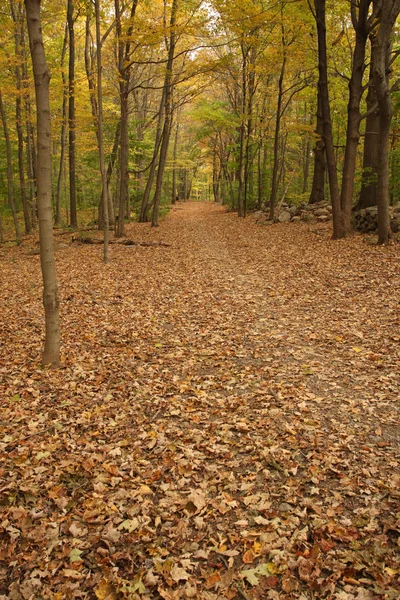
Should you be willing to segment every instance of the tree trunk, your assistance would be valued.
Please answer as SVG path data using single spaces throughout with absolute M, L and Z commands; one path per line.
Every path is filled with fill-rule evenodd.
M 317 134 L 318 138 L 314 150 L 314 170 L 312 187 L 309 200 L 309 204 L 314 204 L 323 201 L 325 198 L 325 182 L 326 162 L 325 147 L 323 137 L 323 120 L 322 116 L 320 94 L 318 89 L 317 98 L 317 121 L 315 133 Z
M 212 179 L 212 185 L 213 197 L 215 202 L 218 202 L 219 196 L 219 191 L 220 183 L 218 169 L 218 159 L 216 147 L 214 147 L 213 150 L 213 156 Z
M 360 125 L 361 121 L 360 106 L 363 93 L 363 79 L 365 68 L 365 55 L 369 29 L 368 21 L 369 9 L 372 0 L 359 0 L 358 7 L 351 3 L 351 13 L 353 25 L 356 35 L 356 40 L 355 47 L 352 59 L 352 71 L 349 86 L 349 99 L 347 111 L 347 125 L 346 142 L 340 199 L 343 223 L 343 232 L 344 236 L 348 235 L 351 230 L 351 215 L 357 152 L 360 134 Z
M 24 144 L 22 122 L 22 93 L 23 88 L 21 72 L 21 66 L 24 60 L 22 44 L 22 30 L 23 26 L 22 13 L 23 8 L 21 4 L 16 5 L 14 0 L 10 0 L 10 7 L 15 29 L 14 35 L 16 59 L 15 74 L 17 91 L 16 102 L 16 125 L 18 141 L 18 156 L 19 182 L 21 193 L 21 200 L 23 209 L 25 229 L 25 233 L 28 234 L 31 232 L 31 223 L 29 206 L 26 191 L 24 153 Z
M 31 87 L 30 82 L 30 77 L 27 64 L 28 56 L 25 40 L 25 27 L 21 27 L 21 55 L 22 61 L 21 65 L 22 85 L 23 100 L 25 116 L 26 142 L 26 161 L 28 169 L 29 202 L 30 208 L 30 216 L 31 226 L 34 227 L 37 219 L 36 194 L 36 160 L 35 137 L 32 119 L 32 114 L 30 92 Z
M 283 84 L 287 59 L 285 45 L 283 23 L 282 26 L 282 34 L 283 56 L 278 85 L 278 93 L 276 117 L 274 140 L 273 161 L 273 165 L 270 200 L 270 211 L 269 218 L 274 220 L 279 180 L 278 178 L 279 174 L 279 142 L 282 113 L 283 91 Z
M 67 103 L 68 93 L 66 77 L 64 71 L 64 66 L 68 40 L 68 29 L 66 25 L 60 64 L 61 73 L 62 75 L 63 91 L 62 114 L 62 119 L 60 139 L 60 158 L 57 182 L 55 217 L 55 224 L 59 225 L 61 221 L 61 207 L 62 187 L 65 163 L 66 130 L 67 124 Z
M 378 230 L 378 244 L 387 244 L 391 234 L 390 229 L 389 206 L 389 153 L 390 129 L 393 112 L 393 108 L 390 96 L 388 76 L 393 28 L 400 11 L 400 0 L 374 0 L 374 7 L 378 14 L 378 24 L 376 36 L 373 41 L 376 45 L 376 53 L 373 68 L 373 79 L 379 107 L 380 120 L 378 140 L 379 155 L 377 168 Z
M 177 168 L 176 170 L 177 153 L 179 134 L 179 122 L 176 123 L 176 128 L 174 142 L 173 155 L 173 159 L 172 182 L 172 194 L 171 192 L 172 200 L 172 204 L 176 203 L 177 190 L 176 179 Z
M 178 9 L 178 0 L 172 0 L 170 23 L 170 29 L 168 53 L 164 85 L 165 103 L 165 115 L 163 131 L 161 143 L 155 190 L 153 202 L 152 225 L 154 227 L 158 226 L 159 209 L 161 197 L 162 187 L 167 154 L 169 145 L 172 122 L 172 104 L 173 82 L 172 73 L 176 42 L 176 34 L 175 27 Z
M 115 214 L 110 184 L 115 163 L 117 158 L 120 136 L 120 122 L 118 122 L 115 133 L 114 143 L 108 163 L 106 172 L 108 204 L 109 220 L 109 226 L 111 230 L 115 225 Z M 103 191 L 102 189 L 98 210 L 99 229 L 104 229 L 104 216 L 103 195 Z
M 51 132 L 49 90 L 50 75 L 46 61 L 43 44 L 40 17 L 40 0 L 25 0 L 26 12 L 35 86 L 37 122 L 37 197 L 39 221 L 40 254 L 43 283 L 43 300 L 46 326 L 44 350 L 41 363 L 55 367 L 59 366 L 60 358 L 60 328 L 58 287 L 55 267 L 52 224 L 51 187 Z
M 130 19 L 130 24 L 127 33 L 127 41 L 124 43 L 122 39 L 122 30 L 120 4 L 119 0 L 115 0 L 114 4 L 115 8 L 116 21 L 118 70 L 119 76 L 120 106 L 120 166 L 119 189 L 119 200 L 118 221 L 116 229 L 116 237 L 122 237 L 124 234 L 124 222 L 128 201 L 129 194 L 128 185 L 129 180 L 128 165 L 129 152 L 128 109 L 130 78 L 130 70 L 129 61 L 131 37 L 133 28 L 133 21 L 136 11 L 138 0 L 134 0 L 131 8 Z
M 274 219 L 278 188 L 280 164 L 279 163 L 279 146 L 281 122 L 282 92 L 283 78 L 285 66 L 286 58 L 285 58 L 282 65 L 279 81 L 278 100 L 275 127 L 274 139 L 273 160 L 273 164 L 270 199 L 270 219 Z
M 332 206 L 333 222 L 333 238 L 338 239 L 344 237 L 346 232 L 343 221 L 341 208 L 334 146 L 333 139 L 328 82 L 327 54 L 326 33 L 326 0 L 314 0 L 315 10 L 315 17 L 317 26 L 318 46 L 318 56 L 319 62 L 318 67 L 319 73 L 318 88 L 321 101 L 321 111 L 323 122 L 323 136 L 327 162 L 327 167 L 329 178 L 329 183 Z
M 97 120 L 98 122 L 98 105 L 96 92 L 94 67 L 95 59 L 95 54 L 91 47 L 90 18 L 88 13 L 86 17 L 85 34 L 85 50 L 84 54 L 85 60 L 85 67 L 89 90 L 89 94 L 93 119 L 96 125 L 96 139 L 99 146 Z M 107 190 L 109 227 L 115 226 L 115 215 L 110 188 L 110 182 L 117 154 L 120 136 L 120 123 L 118 123 L 113 149 L 107 168 Z M 104 230 L 104 216 L 103 193 L 102 188 L 98 208 L 98 226 L 99 230 Z
M 244 184 L 243 207 L 243 217 L 246 218 L 248 205 L 248 199 L 249 193 L 252 194 L 252 170 L 251 149 L 251 139 L 253 131 L 253 100 L 255 92 L 255 67 L 256 59 L 255 48 L 253 45 L 249 52 L 249 66 L 247 76 L 248 81 L 247 88 L 247 100 L 246 104 L 247 122 L 246 140 L 244 158 Z
M 241 98 L 241 121 L 239 129 L 239 154 L 237 174 L 238 182 L 238 198 L 237 205 L 239 218 L 244 216 L 243 204 L 244 190 L 244 172 L 246 128 L 246 124 L 245 119 L 246 119 L 247 95 L 247 52 L 244 48 L 243 42 L 241 43 L 242 57 L 242 75 Z
M 67 9 L 67 20 L 69 35 L 69 68 L 68 81 L 69 99 L 68 114 L 69 136 L 69 173 L 70 195 L 70 223 L 71 227 L 76 228 L 78 224 L 77 221 L 77 207 L 76 184 L 76 127 L 75 104 L 75 43 L 74 20 L 73 16 L 74 6 L 73 0 L 68 0 Z
M 149 221 L 149 210 L 150 208 L 149 203 L 150 195 L 157 167 L 157 158 L 159 153 L 162 135 L 162 130 L 164 114 L 165 98 L 165 90 L 164 88 L 161 98 L 156 131 L 155 140 L 155 144 L 149 173 L 144 192 L 143 198 L 141 204 L 141 210 L 139 220 L 141 223 Z
M 94 0 L 96 27 L 96 44 L 97 66 L 97 103 L 98 107 L 97 130 L 97 135 L 99 151 L 100 166 L 102 185 L 103 215 L 104 213 L 104 250 L 103 259 L 104 263 L 108 263 L 109 259 L 109 216 L 108 205 L 107 182 L 105 162 L 103 124 L 102 80 L 102 61 L 101 44 L 100 15 L 99 0 Z
M 366 101 L 367 112 L 364 141 L 363 159 L 361 192 L 357 206 L 358 210 L 377 205 L 377 169 L 379 153 L 378 142 L 380 117 L 374 82 L 373 81 L 373 68 L 375 48 L 375 44 L 371 44 L 371 68 L 370 81 Z
M 7 169 L 7 184 L 8 200 L 12 213 L 17 242 L 17 243 L 21 243 L 21 237 L 17 214 L 14 197 L 13 182 L 13 174 L 12 161 L 11 146 L 5 110 L 1 90 L 0 91 L 0 113 L 2 121 L 6 147 Z

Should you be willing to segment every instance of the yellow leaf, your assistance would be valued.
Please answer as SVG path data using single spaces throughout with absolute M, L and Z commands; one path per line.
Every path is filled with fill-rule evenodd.
M 352 349 L 353 351 L 358 353 L 362 352 L 362 348 L 358 347 L 353 347 Z
M 95 590 L 96 598 L 99 600 L 117 600 L 117 595 L 116 590 L 112 583 L 106 579 L 102 579 L 99 584 Z
M 261 552 L 262 546 L 259 542 L 255 541 L 254 540 L 253 549 L 254 553 L 256 554 L 260 554 Z

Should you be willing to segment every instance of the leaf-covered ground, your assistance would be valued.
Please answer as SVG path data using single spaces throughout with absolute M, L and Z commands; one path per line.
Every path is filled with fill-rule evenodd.
M 100 246 L 69 244 L 70 236 L 57 236 L 57 264 L 62 305 L 63 366 L 58 372 L 39 369 L 43 330 L 39 257 L 31 251 L 34 241 L 0 251 L 1 298 L 0 377 L 0 599 L 58 599 L 275 599 L 394 600 L 400 598 L 400 481 L 399 462 L 400 312 L 399 245 L 382 248 L 367 245 L 360 237 L 332 243 L 328 225 L 313 231 L 305 224 L 259 226 L 250 218 L 244 221 L 213 204 L 180 204 L 156 230 L 135 223 L 127 228 L 130 239 L 165 242 L 171 246 L 111 246 L 111 264 L 103 266 Z

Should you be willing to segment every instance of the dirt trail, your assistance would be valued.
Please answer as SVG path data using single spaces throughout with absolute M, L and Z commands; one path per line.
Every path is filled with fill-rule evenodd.
M 28 253 L 27 244 L 1 253 L 0 344 L 0 493 L 0 598 L 109 598 L 290 599 L 333 598 L 339 600 L 394 599 L 399 597 L 400 474 L 399 470 L 400 312 L 399 247 L 379 248 L 366 245 L 360 237 L 333 243 L 325 226 L 313 232 L 307 224 L 256 225 L 251 218 L 243 221 L 216 204 L 180 203 L 156 230 L 140 224 L 128 225 L 128 236 L 134 240 L 168 242 L 171 247 L 111 246 L 111 264 L 101 265 L 101 248 L 87 245 L 59 247 L 57 254 L 63 321 L 63 369 L 52 373 L 38 368 L 43 325 L 38 257 Z

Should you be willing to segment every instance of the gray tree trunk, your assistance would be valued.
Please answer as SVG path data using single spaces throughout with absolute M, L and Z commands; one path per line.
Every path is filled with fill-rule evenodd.
M 12 162 L 11 147 L 6 114 L 3 102 L 1 90 L 0 91 L 0 113 L 3 126 L 4 135 L 6 147 L 7 169 L 7 182 L 8 202 L 12 212 L 13 219 L 17 242 L 17 243 L 21 243 L 21 237 L 17 214 L 14 197 L 13 182 L 13 171 Z
M 37 197 L 39 221 L 40 255 L 43 284 L 43 299 L 46 326 L 44 350 L 41 363 L 55 367 L 59 366 L 60 358 L 60 327 L 58 287 L 55 267 L 52 222 L 51 187 L 51 132 L 49 90 L 50 75 L 47 64 L 43 44 L 40 14 L 40 0 L 25 0 L 26 13 L 35 86 L 37 122 Z
M 97 65 L 97 103 L 98 107 L 97 130 L 97 135 L 99 150 L 100 166 L 102 185 L 103 214 L 104 216 L 104 250 L 103 259 L 104 263 L 108 263 L 109 259 L 109 216 L 108 207 L 107 180 L 105 162 L 103 124 L 102 80 L 102 63 L 101 42 L 100 19 L 100 13 L 99 0 L 94 0 L 96 24 L 96 43 Z
M 74 20 L 73 16 L 74 6 L 73 0 L 68 0 L 67 9 L 67 19 L 69 35 L 69 72 L 68 76 L 69 94 L 68 119 L 69 131 L 69 173 L 70 195 L 70 221 L 71 227 L 77 228 L 77 207 L 76 184 L 76 128 L 75 105 L 75 43 Z

